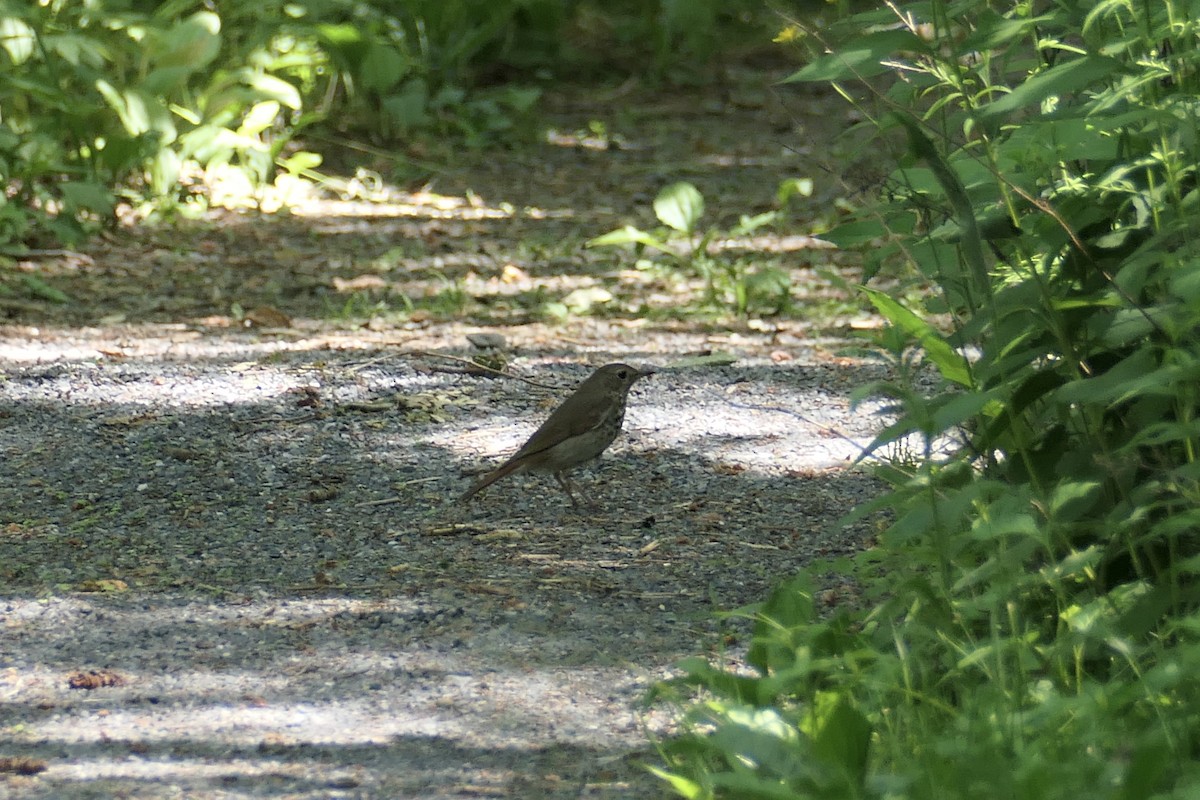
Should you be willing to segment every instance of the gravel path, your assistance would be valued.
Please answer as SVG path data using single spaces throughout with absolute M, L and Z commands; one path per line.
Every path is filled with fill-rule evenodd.
M 13 327 L 0 336 L 0 711 L 0 756 L 45 762 L 40 775 L 0 775 L 0 798 L 645 798 L 664 794 L 639 764 L 655 760 L 645 736 L 670 729 L 665 711 L 639 709 L 639 696 L 682 656 L 740 645 L 740 630 L 714 622 L 711 612 L 761 600 L 770 586 L 814 558 L 853 552 L 870 536 L 868 528 L 840 529 L 830 523 L 877 488 L 847 464 L 880 423 L 868 410 L 850 411 L 848 392 L 878 375 L 877 369 L 787 336 L 747 334 L 718 343 L 740 357 L 733 366 L 668 369 L 680 357 L 712 347 L 711 336 L 640 331 L 592 321 L 573 332 L 572 352 L 545 347 L 555 332 L 530 325 L 507 331 L 520 354 L 511 370 L 563 389 L 539 392 L 517 381 L 462 374 L 426 351 L 467 352 L 454 325 L 389 339 L 311 330 L 283 338 L 168 325 L 155 330 L 87 329 L 55 334 Z M 623 435 L 596 467 L 578 475 L 601 507 L 576 514 L 548 478 L 522 476 L 497 483 L 464 509 L 447 503 L 477 470 L 516 446 L 591 366 L 618 359 L 668 368 L 634 389 Z M 69 676 L 90 669 L 117 685 L 72 690 Z
M 766 87 L 730 103 L 677 89 L 599 105 L 589 90 L 554 114 L 558 131 L 582 131 L 607 118 L 626 145 L 600 150 L 568 146 L 562 137 L 506 154 L 453 152 L 455 168 L 392 203 L 337 201 L 283 215 L 229 214 L 100 237 L 83 253 L 17 265 L 68 294 L 72 303 L 0 295 L 0 656 L 0 798 L 174 798 L 456 798 L 653 798 L 665 793 L 642 765 L 657 760 L 649 738 L 670 732 L 669 709 L 642 709 L 643 692 L 687 655 L 734 659 L 745 644 L 745 627 L 712 614 L 762 600 L 771 587 L 815 559 L 854 552 L 869 542 L 871 526 L 837 527 L 836 520 L 879 488 L 848 465 L 881 424 L 873 406 L 850 410 L 849 392 L 881 375 L 878 367 L 844 357 L 817 332 L 848 333 L 858 312 L 828 270 L 854 281 L 853 262 L 794 236 L 752 250 L 754 265 L 788 272 L 795 315 L 711 327 L 703 314 L 673 314 L 696 303 L 705 286 L 688 270 L 635 269 L 627 256 L 583 244 L 624 224 L 654 225 L 650 202 L 667 181 L 694 180 L 709 203 L 704 225 L 731 226 L 741 215 L 773 210 L 780 179 L 816 176 L 814 197 L 792 203 L 781 233 L 808 232 L 840 196 L 837 135 L 849 122 L 837 97 Z M 520 476 L 495 484 L 464 508 L 449 503 L 478 471 L 512 451 L 592 367 L 615 359 L 667 369 L 634 387 L 623 435 L 595 467 L 576 476 L 600 507 L 578 514 L 548 478 Z M 466 333 L 481 329 L 507 336 L 513 372 L 560 389 L 467 374 L 435 353 L 467 355 Z M 545 302 L 600 287 L 613 297 L 598 313 L 572 315 L 567 325 L 545 326 Z M 732 366 L 679 366 L 684 359 L 715 350 L 737 356 Z M 818 601 L 830 607 L 854 595 L 830 573 Z M 246 331 L 238 308 L 274 327 Z M 449 321 L 470 314 L 481 327 Z

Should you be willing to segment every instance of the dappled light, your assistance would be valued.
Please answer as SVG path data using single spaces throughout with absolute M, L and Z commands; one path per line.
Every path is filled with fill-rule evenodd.
M 620 3 L 547 0 L 155 3 L 92 1 L 0 4 L 0 696 L 0 797 L 599 800 L 788 798 L 954 800 L 1195 797 L 1198 643 L 1200 271 L 1194 3 L 803 3 L 785 14 L 756 0 Z

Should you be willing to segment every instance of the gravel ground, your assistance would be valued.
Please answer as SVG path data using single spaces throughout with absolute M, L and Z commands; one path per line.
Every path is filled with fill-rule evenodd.
M 0 700 L 0 755 L 45 762 L 40 775 L 0 775 L 0 798 L 646 798 L 665 794 L 640 765 L 656 758 L 645 735 L 669 732 L 668 714 L 639 708 L 641 693 L 683 656 L 743 644 L 736 627 L 714 621 L 711 612 L 761 600 L 771 586 L 815 558 L 854 552 L 869 539 L 869 527 L 839 528 L 834 521 L 878 488 L 848 464 L 881 423 L 871 409 L 850 410 L 848 392 L 878 375 L 877 368 L 832 354 L 835 348 L 763 333 L 722 339 L 588 322 L 572 332 L 572 352 L 545 346 L 556 333 L 532 325 L 506 331 L 517 350 L 511 371 L 563 388 L 538 391 L 519 381 L 464 374 L 427 351 L 466 353 L 460 329 L 450 326 L 387 339 L 310 330 L 283 337 L 168 325 L 152 330 L 78 329 L 66 334 L 11 327 L 0 335 Z M 463 508 L 449 502 L 476 472 L 519 444 L 590 367 L 617 359 L 668 368 L 634 388 L 623 435 L 596 466 L 577 475 L 600 507 L 577 513 L 547 477 L 521 476 L 499 482 Z M 732 366 L 669 368 L 682 356 L 717 346 L 740 356 Z M 112 686 L 72 690 L 70 675 L 104 669 Z

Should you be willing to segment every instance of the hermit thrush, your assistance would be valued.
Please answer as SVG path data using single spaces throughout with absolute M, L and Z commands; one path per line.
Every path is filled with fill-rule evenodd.
M 478 480 L 459 499 L 464 502 L 479 491 L 509 474 L 525 471 L 551 472 L 574 506 L 578 505 L 568 473 L 572 469 L 599 456 L 617 437 L 623 422 L 628 392 L 636 380 L 650 374 L 651 370 L 641 371 L 623 363 L 614 363 L 600 367 L 563 402 L 516 453 L 499 467 Z

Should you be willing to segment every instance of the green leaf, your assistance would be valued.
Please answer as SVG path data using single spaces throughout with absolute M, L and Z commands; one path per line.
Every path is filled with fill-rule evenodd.
M 400 82 L 409 71 L 409 63 L 394 47 L 381 43 L 372 43 L 360 68 L 359 80 L 363 88 L 380 93 L 390 90 Z
M 778 216 L 778 212 L 774 211 L 768 211 L 751 217 L 744 215 L 740 217 L 738 224 L 729 230 L 729 235 L 734 236 L 739 236 L 746 235 L 762 227 L 776 223 Z
M 918 317 L 884 292 L 866 287 L 859 287 L 877 309 L 890 323 L 918 341 L 929 358 L 946 380 L 968 387 L 974 385 L 966 358 L 952 348 L 936 329 Z
M 852 221 L 839 225 L 821 234 L 821 239 L 832 243 L 843 249 L 847 249 L 866 244 L 871 244 L 889 235 L 889 231 L 881 220 L 875 219 L 857 219 Z
M 21 281 L 32 294 L 38 297 L 52 302 L 61 304 L 70 302 L 70 297 L 60 290 L 46 283 L 36 276 L 31 274 L 26 273 L 21 275 Z
M 1097 481 L 1067 481 L 1054 487 L 1048 512 L 1050 516 L 1060 522 L 1074 521 L 1090 510 L 1094 505 L 1100 494 L 1102 487 Z
M 148 92 L 159 95 L 167 95 L 185 87 L 189 77 L 195 72 L 189 65 L 175 65 L 162 67 L 152 70 L 146 77 L 141 87 Z
M 73 66 L 85 65 L 96 68 L 102 67 L 105 61 L 112 58 L 109 48 L 97 40 L 85 35 L 73 33 L 65 33 L 56 35 L 43 35 L 43 42 L 48 51 L 54 53 Z
M 0 47 L 8 53 L 9 57 L 15 65 L 21 65 L 32 56 L 35 44 L 35 33 L 33 29 L 20 19 L 13 17 L 0 18 Z
M 74 209 L 86 210 L 106 215 L 112 214 L 114 206 L 114 197 L 108 188 L 102 184 L 98 183 L 82 181 L 67 181 L 59 184 L 59 189 L 65 201 Z
M 264 101 L 256 104 L 249 109 L 237 131 L 240 136 L 256 137 L 274 123 L 279 113 L 280 108 L 279 103 L 272 101 Z
M 594 238 L 585 243 L 585 247 L 615 246 L 633 244 L 637 244 L 652 248 L 671 255 L 675 255 L 674 251 L 664 242 L 650 234 L 627 224 L 625 227 Z
M 986 392 L 969 392 L 951 395 L 937 409 L 933 415 L 934 429 L 940 431 L 950 430 L 978 417 L 988 406 L 993 406 L 989 411 L 998 411 L 995 405 L 1000 392 L 994 389 Z M 995 413 L 988 413 L 987 418 L 994 417 Z
M 866 717 L 839 694 L 824 692 L 818 695 L 804 727 L 808 730 L 813 741 L 813 750 L 827 765 L 834 768 L 852 787 L 861 787 L 865 781 L 872 728 Z
M 814 181 L 810 178 L 790 178 L 781 182 L 777 190 L 776 199 L 780 205 L 785 205 L 793 196 L 810 197 L 814 189 Z
M 1007 19 L 985 8 L 982 13 L 974 20 L 974 31 L 962 42 L 959 52 L 987 51 L 1000 49 L 1014 40 L 1027 35 L 1034 36 L 1038 25 L 1056 21 L 1055 17 L 1049 14 L 1035 17 L 1023 17 L 1016 19 Z
M 279 166 L 291 174 L 301 174 L 315 169 L 323 163 L 322 155 L 308 151 L 297 151 L 279 162 Z
M 179 154 L 174 149 L 164 148 L 158 151 L 150 162 L 148 171 L 150 176 L 151 185 L 156 195 L 166 197 L 178 191 L 179 176 L 182 168 L 182 161 Z
M 318 24 L 315 29 L 327 43 L 342 48 L 362 43 L 364 39 L 363 31 L 353 24 L 347 23 L 340 24 Z
M 985 107 L 980 115 L 983 120 L 993 120 L 1034 104 L 1038 104 L 1049 97 L 1071 93 L 1103 80 L 1123 69 L 1121 62 L 1115 59 L 1101 56 L 1087 56 L 1048 69 L 1031 77 L 1011 92 Z
M 1168 396 L 1173 393 L 1172 382 L 1167 377 L 1171 370 L 1159 367 L 1154 354 L 1148 347 L 1135 351 L 1104 373 L 1093 378 L 1074 381 L 1061 387 L 1053 395 L 1056 402 L 1066 405 L 1079 404 L 1086 406 L 1114 406 L 1142 395 L 1157 395 Z
M 726 351 L 714 351 L 714 352 L 702 355 L 684 357 L 673 360 L 659 371 L 669 370 L 688 369 L 702 367 L 718 367 L 729 366 L 738 362 L 738 356 Z
M 781 82 L 785 83 L 801 81 L 808 82 L 824 82 L 866 77 L 889 71 L 891 67 L 883 64 L 901 51 L 928 53 L 928 46 L 920 37 L 906 29 L 874 32 L 858 38 L 850 46 L 819 58 Z
M 389 96 L 383 100 L 383 106 L 393 121 L 403 129 L 417 127 L 426 120 L 428 108 L 428 89 L 424 80 L 414 79 L 405 83 L 400 93 Z
M 220 18 L 214 13 L 201 11 L 178 23 L 166 31 L 147 37 L 146 54 L 152 64 L 158 67 L 180 66 L 189 68 L 193 72 L 200 70 L 214 60 L 220 51 Z
M 143 135 L 151 131 L 156 131 L 164 142 L 173 142 L 176 137 L 176 130 L 170 114 L 159 98 L 138 89 L 128 89 L 120 93 L 104 79 L 96 80 L 96 88 L 117 114 L 126 132 L 135 137 Z
M 704 211 L 704 203 L 702 195 L 692 184 L 685 182 L 678 182 L 665 187 L 654 200 L 653 206 L 658 219 L 666 225 L 678 231 L 691 234 Z
M 895 112 L 891 116 L 907 130 L 910 148 L 914 154 L 925 161 L 945 193 L 954 211 L 954 218 L 960 229 L 958 238 L 962 251 L 962 260 L 969 269 L 977 295 L 984 295 L 991 292 L 991 284 L 988 274 L 980 235 L 974 209 L 959 173 L 942 155 L 922 128 L 921 123 L 907 113 Z
M 246 82 L 258 95 L 262 99 L 273 100 L 290 109 L 297 110 L 301 108 L 302 102 L 298 89 L 289 82 L 272 75 L 256 73 L 248 77 Z
M 668 783 L 675 792 L 688 800 L 696 800 L 704 796 L 701 785 L 678 774 L 668 772 L 650 764 L 647 769 L 655 776 Z

